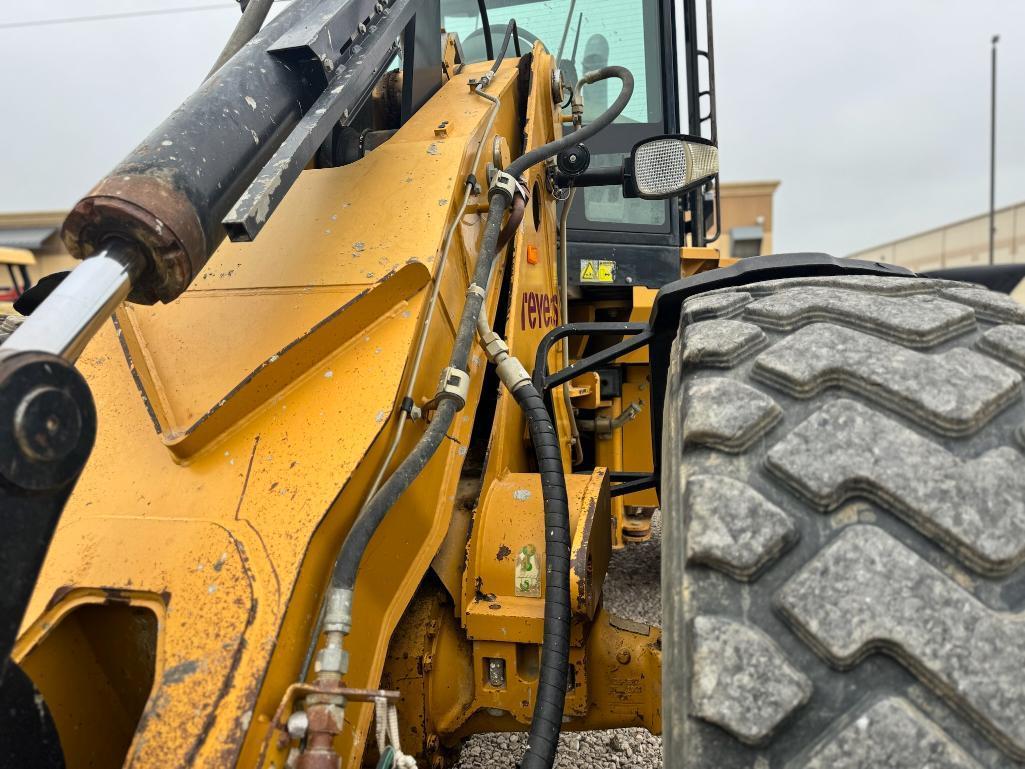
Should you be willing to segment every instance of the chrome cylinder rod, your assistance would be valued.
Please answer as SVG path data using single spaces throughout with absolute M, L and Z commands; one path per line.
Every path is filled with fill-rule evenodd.
M 76 360 L 89 342 L 131 290 L 132 280 L 137 277 L 144 264 L 142 256 L 135 247 L 121 241 L 112 241 L 108 246 L 76 267 L 15 331 L 2 346 L 2 351 L 39 351 L 54 354 L 72 362 Z

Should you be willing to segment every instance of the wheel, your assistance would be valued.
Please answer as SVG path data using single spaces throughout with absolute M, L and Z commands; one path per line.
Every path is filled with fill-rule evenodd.
M 664 419 L 663 480 L 664 753 L 667 767 L 687 769 L 868 769 L 1025 767 L 1025 309 L 1008 297 L 964 284 L 914 278 L 838 277 L 782 280 L 702 294 L 685 303 L 671 363 Z

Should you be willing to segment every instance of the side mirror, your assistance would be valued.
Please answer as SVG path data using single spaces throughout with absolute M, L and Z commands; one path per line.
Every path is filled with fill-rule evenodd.
M 718 149 L 712 142 L 702 137 L 685 135 L 664 135 L 646 138 L 634 145 L 629 157 L 625 159 L 623 167 L 623 197 L 638 197 L 644 199 L 663 199 L 673 197 L 715 176 L 719 171 Z

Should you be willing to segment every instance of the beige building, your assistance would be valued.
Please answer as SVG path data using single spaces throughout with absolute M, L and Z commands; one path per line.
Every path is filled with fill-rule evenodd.
M 0 213 L 0 247 L 19 248 L 32 251 L 36 258 L 36 265 L 28 267 L 30 278 L 34 282 L 43 276 L 62 270 L 70 269 L 76 262 L 67 252 L 59 236 L 59 230 L 65 216 L 66 211 L 48 211 L 25 213 Z
M 739 258 L 772 253 L 773 194 L 779 185 L 778 181 L 723 183 L 721 189 L 722 235 L 715 244 L 722 254 Z M 66 212 L 62 211 L 0 214 L 0 247 L 19 248 L 31 250 L 36 258 L 36 265 L 28 267 L 32 282 L 51 273 L 72 268 L 77 263 L 67 252 L 59 236 L 59 231 Z
M 722 235 L 714 245 L 719 248 L 721 255 L 740 258 L 773 253 L 773 197 L 780 181 L 725 182 L 721 186 Z
M 936 228 L 851 254 L 850 258 L 899 264 L 915 271 L 925 271 L 950 267 L 988 264 L 988 213 Z M 994 263 L 1025 262 L 1025 201 L 995 211 L 995 230 Z

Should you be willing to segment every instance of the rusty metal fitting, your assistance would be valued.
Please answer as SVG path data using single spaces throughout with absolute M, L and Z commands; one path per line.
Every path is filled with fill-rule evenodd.
M 333 743 L 336 736 L 341 733 L 344 723 L 344 699 L 336 695 L 311 695 L 307 700 L 306 712 L 308 721 L 306 746 L 297 763 L 297 769 L 341 769 L 341 759 L 334 749 Z
M 153 176 L 120 175 L 108 176 L 73 207 L 64 222 L 60 236 L 65 246 L 74 257 L 83 259 L 99 252 L 111 238 L 120 238 L 138 246 L 145 258 L 146 267 L 133 285 L 129 300 L 141 303 L 170 302 L 182 293 L 207 260 L 207 244 L 196 209 L 185 194 L 171 183 Z

